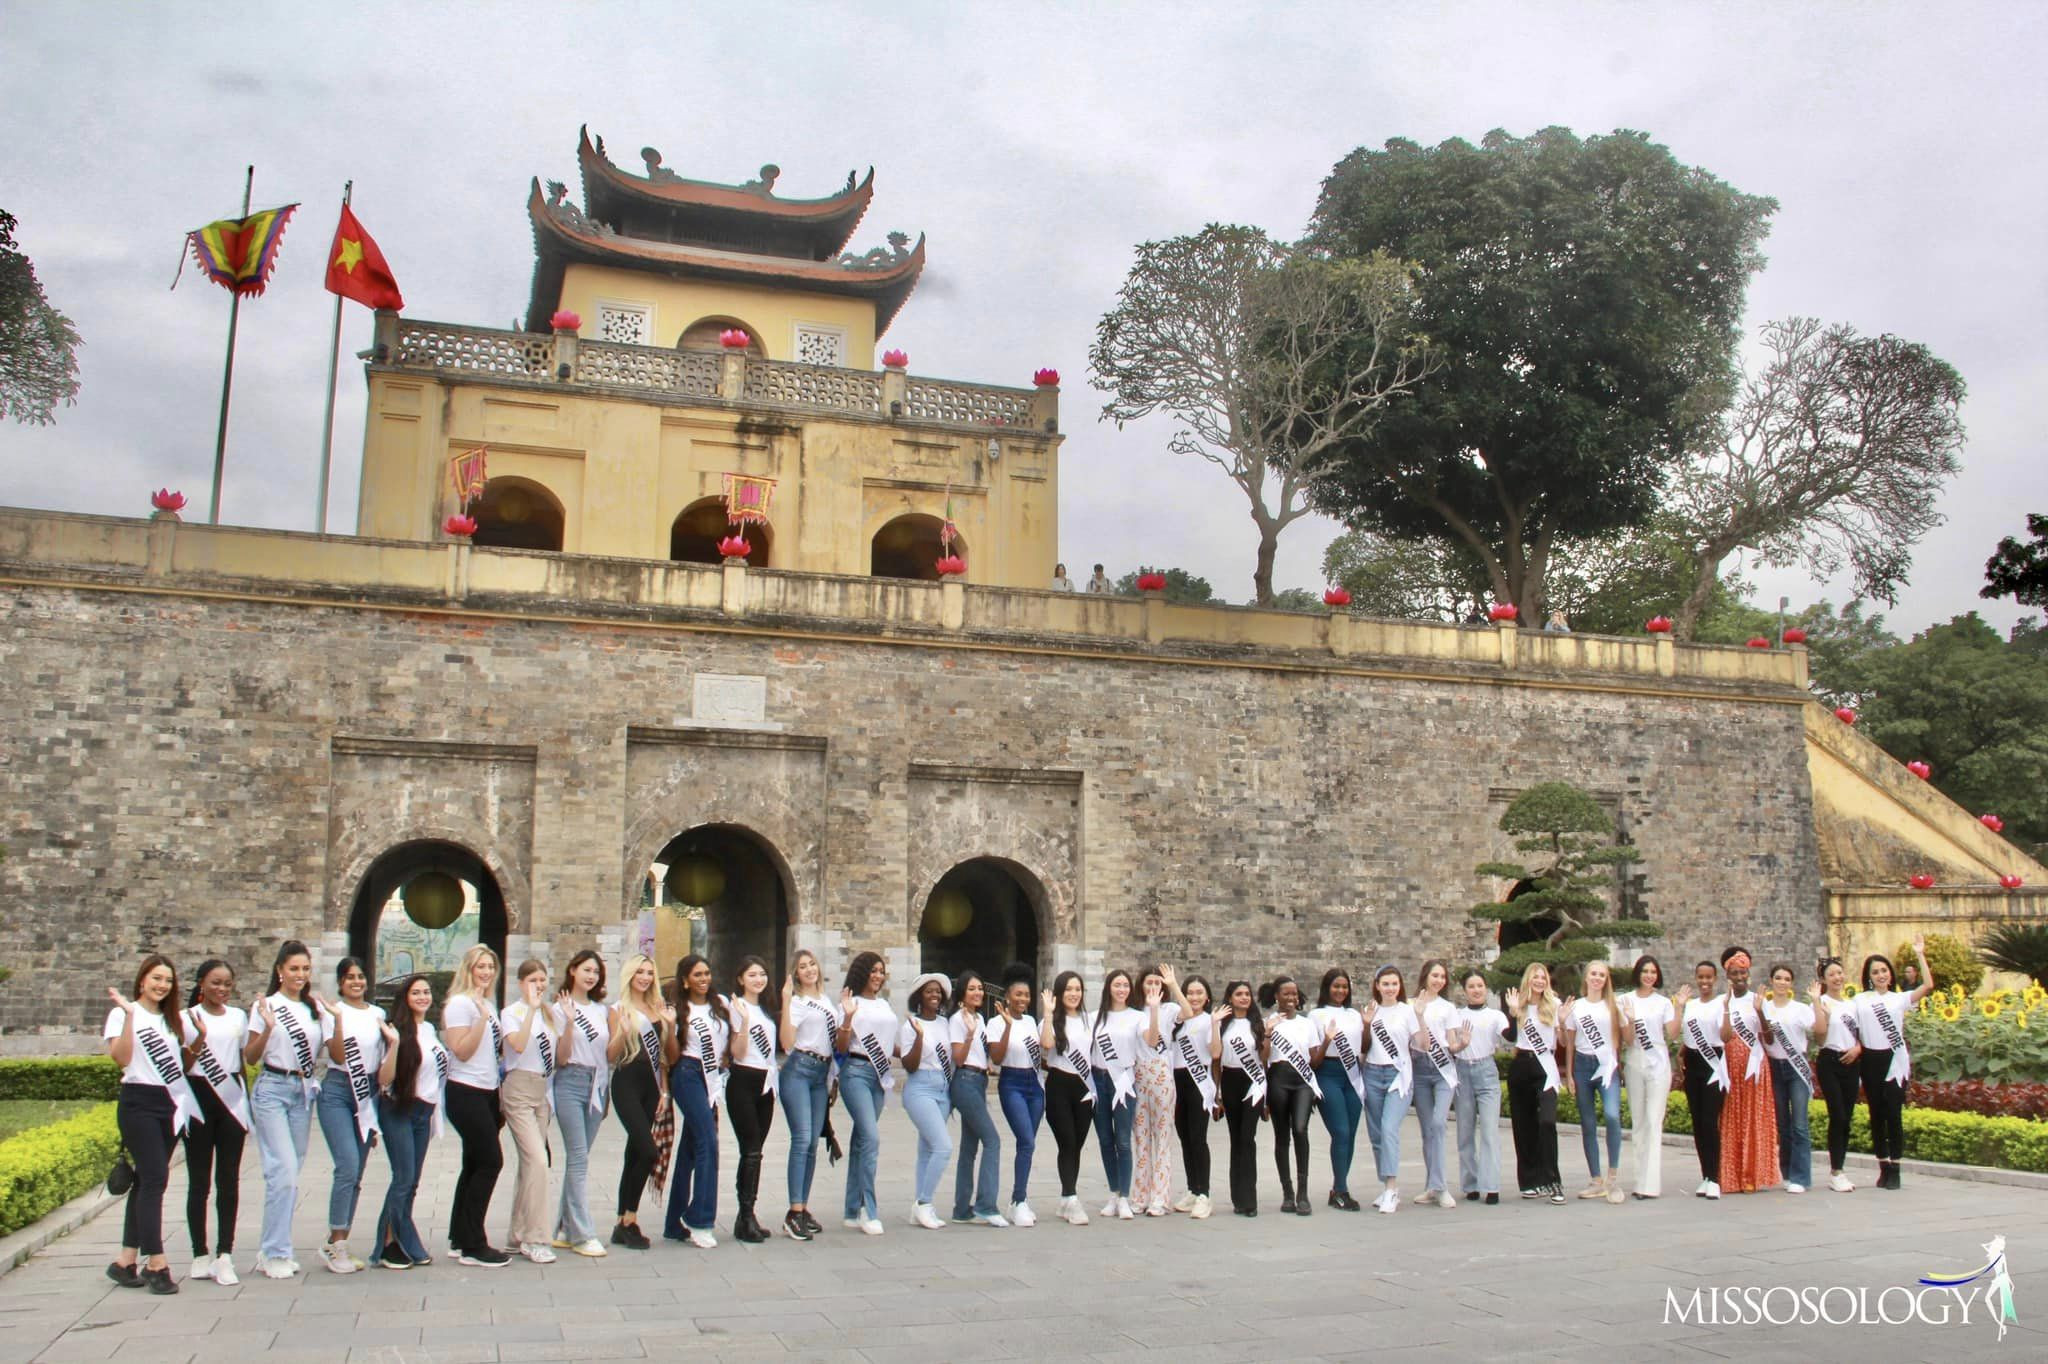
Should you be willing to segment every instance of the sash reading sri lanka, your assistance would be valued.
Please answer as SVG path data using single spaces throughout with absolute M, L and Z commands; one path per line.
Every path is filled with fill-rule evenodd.
M 1321 1099 L 1320 1087 L 1309 1059 L 1278 1026 L 1268 1030 L 1269 1045 L 1275 1058 L 1289 1066 L 1305 1083 L 1315 1097 Z
M 198 1074 L 212 1089 L 222 1104 L 246 1132 L 251 1124 L 246 1087 L 238 1072 L 231 1072 L 221 1061 L 206 1038 L 202 1010 L 192 1007 L 185 1014 L 187 1026 L 194 1028 L 202 1040 L 194 1063 Z
M 344 1064 L 360 1138 L 367 1141 L 380 1130 L 375 1100 L 375 1078 L 365 1056 L 362 1038 L 357 1030 L 362 1024 L 342 1016 L 337 1016 L 334 1023 L 341 1033 Z M 373 1028 L 377 1025 L 378 1016 L 368 1010 L 350 1010 L 363 1014 Z
M 1903 992 L 1892 992 L 1892 996 L 1873 998 L 1873 1012 L 1892 1052 L 1892 1056 L 1885 1080 L 1905 1086 L 1910 1078 L 1911 1069 L 1906 1040 L 1898 1019 L 1894 1014 L 1890 1002 L 1891 997 L 1905 998 Z
M 201 1117 L 197 1102 L 178 1058 L 177 1051 L 166 1032 L 137 1020 L 132 1025 L 135 1044 L 141 1047 L 174 1102 L 174 1132 L 180 1132 L 192 1121 Z
M 1617 1067 L 1617 1056 L 1612 1042 L 1606 1035 L 1593 1009 L 1589 1008 L 1579 1014 L 1578 1028 L 1592 1045 L 1597 1064 L 1595 1082 L 1604 1085 L 1610 1081 Z
M 1412 1065 L 1407 1048 L 1396 1043 L 1380 1018 L 1376 1016 L 1368 1025 L 1375 1041 L 1386 1054 L 1393 1058 L 1392 1063 L 1396 1070 L 1395 1091 L 1405 1097 L 1411 1094 L 1413 1085 Z
M 1810 1095 L 1816 1092 L 1816 1080 L 1803 1047 L 1794 1046 L 1787 1031 L 1773 1022 L 1767 1011 L 1762 1014 L 1767 1037 L 1774 1033 L 1781 1047 L 1785 1051 L 1787 1062 L 1808 1089 Z
M 1525 1043 L 1524 1049 L 1534 1054 L 1545 1076 L 1545 1090 L 1556 1091 L 1559 1086 L 1559 1075 L 1552 1048 L 1546 1041 L 1533 1016 L 1535 1005 L 1522 1013 L 1521 1024 L 1522 1037 Z
M 1226 1028 L 1225 1044 L 1249 1080 L 1247 1101 L 1256 1106 L 1264 1103 L 1267 1088 L 1265 1069 L 1259 1060 L 1256 1048 L 1251 1044 L 1249 1023 L 1239 1028 Z
M 1176 1025 L 1174 1039 L 1184 1068 L 1200 1093 L 1205 1111 L 1213 1111 L 1216 1105 L 1215 1081 L 1209 1065 L 1209 1059 L 1197 1044 L 1186 1021 Z
M 1712 1083 L 1726 1092 L 1729 1086 L 1724 1055 L 1721 1047 L 1710 1037 L 1698 1016 L 1688 1013 L 1684 1025 L 1689 1048 L 1703 1057 L 1708 1061 Z
M 1730 1026 L 1738 1038 L 1743 1041 L 1749 1053 L 1745 1067 L 1745 1080 L 1755 1081 L 1762 1070 L 1764 1059 L 1762 1043 L 1754 1027 L 1755 1017 L 1745 1017 L 1745 1012 L 1736 998 L 1729 998 L 1726 1007 Z M 1757 995 L 1748 996 L 1752 1008 L 1756 1008 Z
M 1094 1042 L 1113 1085 L 1112 1108 L 1120 1108 L 1135 1100 L 1135 1058 L 1128 1064 L 1120 1057 L 1112 1037 L 1102 1020 L 1098 1018 L 1094 1035 Z

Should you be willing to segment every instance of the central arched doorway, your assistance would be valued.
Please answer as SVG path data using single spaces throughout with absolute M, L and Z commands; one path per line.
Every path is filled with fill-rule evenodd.
M 908 513 L 894 518 L 879 528 L 871 540 L 871 576 L 933 581 L 939 578 L 937 562 L 949 552 L 965 560 L 968 554 L 965 542 L 955 533 L 949 548 L 943 538 L 946 523 L 937 517 L 920 513 Z
M 495 877 L 477 855 L 458 844 L 423 839 L 390 848 L 373 862 L 358 888 L 349 917 L 349 953 L 365 963 L 371 978 L 371 998 L 390 1008 L 390 994 L 400 979 L 417 972 L 432 977 L 436 1001 L 445 999 L 456 966 L 467 949 L 482 943 L 503 958 L 508 924 L 503 894 Z M 331 981 L 316 981 L 322 992 L 331 990 Z
M 782 858 L 764 838 L 739 825 L 707 824 L 687 830 L 665 844 L 649 869 L 657 968 L 665 980 L 682 957 L 693 952 L 710 960 L 718 990 L 730 992 L 730 976 L 743 956 L 758 956 L 768 964 L 771 983 L 779 984 L 787 968 L 791 893 Z
M 471 539 L 475 546 L 560 551 L 564 543 L 565 515 L 562 505 L 547 488 L 529 479 L 508 476 L 489 479 L 480 497 L 468 508 L 478 527 Z
M 1004 969 L 1013 962 L 1027 965 L 1042 984 L 1040 917 L 1046 894 L 1035 876 L 1017 864 L 995 857 L 978 857 L 955 865 L 936 883 L 921 909 L 918 927 L 921 970 L 941 972 L 954 979 L 967 969 L 980 974 L 993 990 L 998 988 Z
M 719 543 L 730 536 L 741 536 L 748 544 L 747 563 L 751 568 L 768 566 L 771 535 L 766 523 L 752 522 L 737 527 L 731 523 L 725 498 L 711 497 L 696 501 L 678 515 L 671 528 L 670 557 L 671 561 L 716 564 L 724 562 Z

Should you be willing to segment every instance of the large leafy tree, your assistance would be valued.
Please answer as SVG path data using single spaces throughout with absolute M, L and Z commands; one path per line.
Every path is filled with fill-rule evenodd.
M 1311 477 L 1311 501 L 1352 526 L 1400 537 L 1454 536 L 1480 556 L 1496 594 L 1534 618 L 1551 556 L 1564 539 L 1597 537 L 1645 523 L 1656 508 L 1668 474 L 1725 405 L 1746 284 L 1763 262 L 1759 249 L 1775 201 L 1743 194 L 1634 131 L 1583 139 L 1552 127 L 1525 139 L 1495 130 L 1478 147 L 1457 138 L 1430 149 L 1404 139 L 1349 154 L 1326 180 L 1308 240 L 1338 257 L 1389 254 L 1417 265 L 1415 319 L 1443 366 L 1366 431 L 1344 441 Z
M 2030 513 L 2027 517 L 2028 541 L 2005 536 L 1986 565 L 1986 586 L 1979 591 L 1982 598 L 1995 599 L 2009 596 L 2022 606 L 2048 606 L 2048 516 Z
M 69 319 L 48 302 L 30 259 L 15 245 L 16 218 L 0 209 L 0 415 L 28 425 L 53 423 L 57 405 L 74 405 L 79 385 L 75 352 L 81 341 Z
M 1892 336 L 1863 337 L 1850 327 L 1796 317 L 1766 325 L 1761 336 L 1768 361 L 1744 382 L 1719 438 L 1684 466 L 1674 488 L 1673 513 L 1691 550 L 1692 584 L 1673 616 L 1676 637 L 1690 639 L 1716 588 L 1722 563 L 1744 549 L 1767 565 L 1801 564 L 1818 578 L 1852 568 L 1857 595 L 1893 604 L 1918 540 L 1942 520 L 1934 505 L 1945 483 L 1958 469 L 1963 432 L 1958 413 L 1966 389 L 1958 373 L 1923 346 Z
M 1115 593 L 1124 596 L 1140 596 L 1137 581 L 1141 573 L 1156 571 L 1162 573 L 1166 580 L 1163 597 L 1168 603 L 1194 605 L 1209 603 L 1216 600 L 1212 586 L 1207 579 L 1177 567 L 1159 570 L 1141 569 L 1126 573 L 1115 583 Z

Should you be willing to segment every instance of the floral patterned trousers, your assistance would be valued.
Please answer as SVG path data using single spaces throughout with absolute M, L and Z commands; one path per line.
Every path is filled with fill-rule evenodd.
M 1133 1207 L 1141 1211 L 1150 1206 L 1166 1206 L 1171 1196 L 1174 1131 L 1175 1092 L 1170 1061 L 1165 1057 L 1145 1055 L 1136 1064 L 1137 1107 L 1133 1132 L 1135 1168 L 1131 1197 Z

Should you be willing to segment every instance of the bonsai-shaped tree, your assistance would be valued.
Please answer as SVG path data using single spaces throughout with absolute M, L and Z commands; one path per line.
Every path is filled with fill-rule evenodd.
M 1474 905 L 1472 918 L 1522 925 L 1534 920 L 1554 920 L 1556 928 L 1543 937 L 1508 948 L 1485 970 L 1490 985 L 1501 990 L 1517 984 L 1526 965 L 1541 960 L 1549 965 L 1561 991 L 1576 987 L 1577 966 L 1608 956 L 1608 943 L 1661 937 L 1661 927 L 1647 920 L 1604 918 L 1608 903 L 1602 887 L 1611 884 L 1615 869 L 1637 860 L 1634 846 L 1614 842 L 1614 825 L 1607 813 L 1589 793 L 1567 782 L 1550 782 L 1533 786 L 1515 798 L 1501 817 L 1498 828 L 1515 836 L 1515 848 L 1536 864 L 1485 862 L 1476 868 L 1477 873 L 1527 884 L 1526 890 L 1507 901 Z

